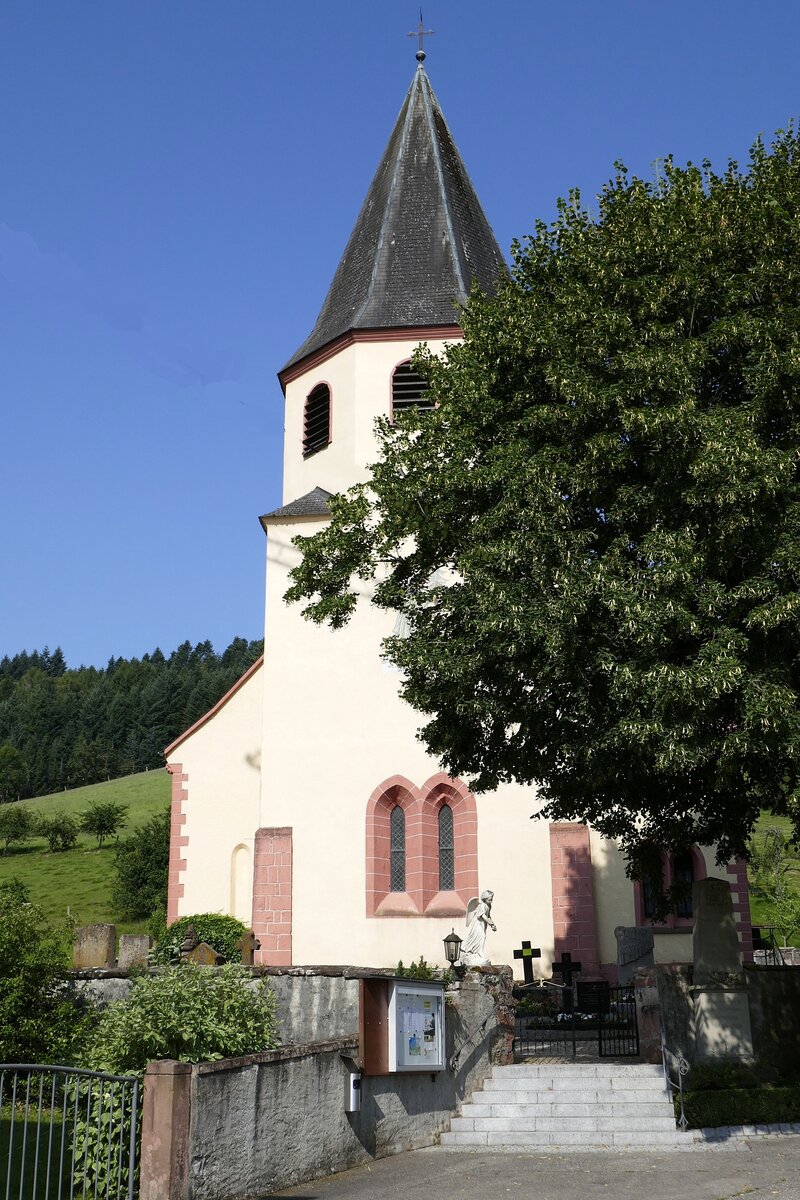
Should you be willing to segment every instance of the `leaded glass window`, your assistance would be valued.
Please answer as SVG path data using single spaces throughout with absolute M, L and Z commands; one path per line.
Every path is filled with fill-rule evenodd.
M 395 892 L 404 892 L 406 888 L 405 820 L 404 811 L 398 804 L 391 809 L 390 820 L 390 891 Z
M 690 852 L 683 852 L 675 855 L 674 862 L 674 881 L 683 885 L 685 889 L 677 900 L 675 907 L 675 915 L 680 918 L 689 918 L 693 917 L 692 886 L 694 879 L 694 865 L 693 858 Z
M 455 889 L 454 870 L 454 850 L 453 817 L 452 809 L 447 805 L 442 805 L 438 814 L 439 864 L 439 891 L 451 891 Z

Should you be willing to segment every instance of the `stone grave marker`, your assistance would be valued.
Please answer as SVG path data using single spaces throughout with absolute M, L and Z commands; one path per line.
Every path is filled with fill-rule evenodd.
M 740 945 L 733 914 L 730 885 L 725 879 L 710 878 L 693 883 L 694 930 L 693 935 L 693 983 L 692 987 L 694 1055 L 698 1061 L 723 1058 L 747 1061 L 754 1059 L 749 1003 L 743 969 Z
M 255 936 L 252 930 L 248 930 L 237 943 L 237 947 L 241 953 L 241 960 L 243 965 L 252 966 L 254 962 L 254 954 L 256 950 L 260 949 L 260 942 Z
M 150 939 L 147 935 L 123 935 L 119 938 L 119 950 L 117 966 L 121 970 L 126 970 L 137 967 L 146 967 L 149 961 Z
M 637 969 L 649 967 L 654 964 L 654 938 L 652 926 L 617 926 L 614 931 L 617 944 L 617 956 L 618 982 L 620 986 L 625 986 L 632 982 L 634 973 Z
M 217 952 L 212 946 L 205 942 L 201 942 L 196 945 L 187 953 L 183 956 L 186 961 L 197 964 L 207 966 L 212 966 L 221 965 L 224 961 L 224 957 Z
M 74 969 L 86 969 L 91 968 L 110 969 L 116 966 L 116 927 L 112 924 L 94 924 L 78 927 L 75 932 L 73 943 L 72 964 Z

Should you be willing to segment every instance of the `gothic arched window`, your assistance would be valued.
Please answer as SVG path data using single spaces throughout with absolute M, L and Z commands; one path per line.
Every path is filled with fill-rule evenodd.
M 453 812 L 449 805 L 445 804 L 440 807 L 438 815 L 438 833 L 439 891 L 453 891 L 455 887 L 455 869 Z
M 392 809 L 390 815 L 390 892 L 404 892 L 406 887 L 405 815 L 403 810 L 398 803 Z

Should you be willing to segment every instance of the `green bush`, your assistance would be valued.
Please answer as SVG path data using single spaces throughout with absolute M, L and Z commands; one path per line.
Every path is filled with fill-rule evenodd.
M 442 969 L 428 963 L 421 954 L 418 961 L 405 966 L 400 959 L 394 972 L 397 977 L 425 980 L 441 981 L 447 984 L 453 981 L 454 975 L 450 969 Z
M 688 1078 L 688 1090 L 695 1092 L 704 1092 L 737 1089 L 749 1089 L 758 1087 L 760 1082 L 757 1072 L 751 1065 L 731 1061 L 717 1063 L 700 1063 L 692 1066 Z
M 159 962 L 170 963 L 178 960 L 182 943 L 189 926 L 193 926 L 198 942 L 205 942 L 212 946 L 226 962 L 241 962 L 241 950 L 237 945 L 247 931 L 247 927 L 236 918 L 216 913 L 204 913 L 185 916 L 180 918 L 170 925 L 159 939 L 156 946 L 156 957 Z
M 797 1122 L 800 1118 L 800 1085 L 789 1087 L 733 1088 L 724 1090 L 692 1091 L 684 1094 L 684 1109 L 690 1128 L 699 1128 L 749 1124 L 773 1124 Z M 679 1115 L 679 1104 L 676 1098 L 676 1116 Z
M 166 1058 L 189 1062 L 209 1061 L 271 1049 L 279 1044 L 275 995 L 266 983 L 254 981 L 248 971 L 232 963 L 216 969 L 185 963 L 133 979 L 128 998 L 105 1009 L 96 1019 L 96 1028 L 88 1047 L 88 1062 L 93 1069 L 118 1073 L 142 1073 L 148 1061 Z
M 116 880 L 113 893 L 113 902 L 117 913 L 126 918 L 137 919 L 149 917 L 157 907 L 166 906 L 170 832 L 170 812 L 168 807 L 164 812 L 153 817 L 118 845 L 115 860 Z
M 35 832 L 47 840 L 50 852 L 54 853 L 71 849 L 78 843 L 78 824 L 74 817 L 66 813 L 55 813 L 50 816 L 37 815 L 35 825 Z
M 67 1063 L 72 1061 L 83 1036 L 85 1023 L 69 993 L 67 975 L 71 942 L 71 929 L 67 926 L 53 926 L 45 918 L 41 910 L 29 902 L 27 888 L 16 878 L 0 886 L 0 1062 Z

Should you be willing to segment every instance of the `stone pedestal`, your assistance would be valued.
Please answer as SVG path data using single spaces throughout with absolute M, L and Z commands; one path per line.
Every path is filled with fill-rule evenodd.
M 753 1046 L 749 1007 L 740 946 L 733 915 L 730 885 L 726 879 L 710 878 L 695 883 L 693 887 L 694 928 L 693 945 L 692 1027 L 695 1061 L 722 1058 L 749 1061 L 753 1059 Z
M 692 987 L 693 1007 L 694 1056 L 696 1061 L 704 1061 L 716 1059 L 732 1059 L 740 1061 L 752 1061 L 754 1056 L 748 996 L 742 979 L 740 988 L 723 990 L 700 987 Z

